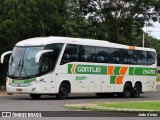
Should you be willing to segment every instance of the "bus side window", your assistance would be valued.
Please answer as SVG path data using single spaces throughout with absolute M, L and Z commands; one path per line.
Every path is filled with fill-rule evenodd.
M 44 55 L 42 59 L 43 59 L 42 65 L 41 68 L 41 74 L 44 74 L 51 71 L 52 69 L 51 61 L 52 63 L 50 55 Z
M 79 61 L 79 45 L 69 44 L 67 44 L 67 45 L 64 52 L 61 62 L 61 65 L 66 63 Z
M 111 63 L 120 64 L 121 64 L 121 51 L 123 50 L 116 48 L 110 48 L 110 50 L 111 54 L 110 52 Z
M 124 49 L 122 51 L 122 60 L 123 62 L 121 63 L 126 64 L 136 64 L 136 60 L 137 62 L 135 55 L 136 55 L 136 51 L 132 50 Z
M 80 62 L 95 62 L 95 50 L 96 50 L 94 46 L 85 46 L 81 45 L 80 48 Z
M 101 47 L 96 47 L 96 62 L 99 63 L 108 63 L 109 61 L 109 55 L 108 57 L 109 53 L 109 48 Z
M 147 51 L 142 51 L 138 50 L 137 53 L 138 65 L 147 65 Z
M 148 51 L 147 53 L 147 57 L 148 65 L 151 65 L 155 63 L 156 56 L 155 52 L 152 52 Z

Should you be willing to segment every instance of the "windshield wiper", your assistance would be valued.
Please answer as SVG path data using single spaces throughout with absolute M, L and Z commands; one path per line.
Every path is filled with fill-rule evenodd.
M 21 58 L 15 69 L 11 76 L 13 77 L 17 72 L 19 70 L 21 63 Z
M 20 71 L 20 77 L 23 69 L 24 72 L 26 77 L 28 78 L 28 75 L 24 66 L 24 65 L 23 63 Z

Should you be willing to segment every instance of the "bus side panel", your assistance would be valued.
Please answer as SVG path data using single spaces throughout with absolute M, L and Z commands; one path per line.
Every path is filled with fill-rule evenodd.
M 134 78 L 135 77 L 126 75 L 124 76 L 120 76 L 120 78 L 118 74 L 117 76 L 104 75 L 102 78 L 102 92 L 123 92 L 124 84 L 129 81 L 129 82 L 133 83 L 134 82 Z
M 89 81 L 85 78 L 87 78 L 87 75 L 86 74 L 82 75 L 84 74 L 80 74 L 68 73 L 68 64 L 63 64 L 65 65 L 61 65 L 57 67 L 56 72 L 57 72 L 56 79 L 56 90 L 55 88 L 56 93 L 58 93 L 60 85 L 63 81 L 69 81 L 70 83 L 71 89 L 71 93 L 87 93 L 88 91 Z
M 47 73 L 49 74 L 44 75 L 39 78 L 41 80 L 40 84 L 41 82 L 40 86 L 41 84 L 40 89 L 40 93 L 46 93 L 44 94 L 48 93 L 51 94 L 49 93 L 54 93 L 55 91 L 55 74 L 51 73 Z
M 70 82 L 71 92 L 72 93 L 87 93 L 88 91 L 89 81 L 87 80 L 79 80 L 77 79 L 75 74 L 58 74 L 56 77 L 56 93 L 58 93 L 60 85 L 63 81 L 69 81 Z
M 95 75 L 89 75 L 88 73 L 87 77 L 89 77 L 87 79 L 89 83 L 88 89 L 90 90 L 87 90 L 91 93 L 97 92 L 101 92 L 102 88 L 101 90 L 101 84 L 102 76 L 104 75 L 93 74 Z
M 156 80 L 156 76 L 135 76 L 135 84 L 138 80 L 139 81 L 142 83 L 142 92 L 154 91 L 155 89 Z
M 88 90 L 89 82 L 87 78 L 88 76 L 84 74 L 73 74 L 75 75 L 74 79 L 72 83 L 73 83 L 72 86 L 73 90 L 72 88 L 72 93 L 88 93 Z
M 59 91 L 60 84 L 65 81 L 71 82 L 70 83 L 71 87 L 71 91 L 73 89 L 72 86 L 72 80 L 74 79 L 74 75 L 70 74 L 62 73 L 64 74 L 60 73 L 57 73 L 55 79 L 56 79 L 55 92 L 56 93 L 60 92 Z

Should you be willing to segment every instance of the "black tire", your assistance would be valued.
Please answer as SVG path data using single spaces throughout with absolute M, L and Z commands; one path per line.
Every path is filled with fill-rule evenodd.
M 30 94 L 30 97 L 33 99 L 38 99 L 42 96 L 39 94 Z
M 67 98 L 70 91 L 70 88 L 68 84 L 64 82 L 62 83 L 60 84 L 62 85 L 60 85 L 58 94 L 56 94 L 57 99 L 66 99 Z
M 132 87 L 129 83 L 126 83 L 124 86 L 124 87 L 122 95 L 124 98 L 130 98 L 132 95 L 132 90 L 133 92 Z
M 141 90 L 141 85 L 139 84 L 135 84 L 134 88 L 133 89 L 132 97 L 136 98 L 140 96 Z

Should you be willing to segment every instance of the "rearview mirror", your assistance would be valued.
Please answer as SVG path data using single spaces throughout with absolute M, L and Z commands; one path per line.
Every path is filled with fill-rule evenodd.
M 12 53 L 12 51 L 8 51 L 4 53 L 1 55 L 1 63 L 3 64 L 4 61 L 4 57 L 7 55 Z
M 39 61 L 42 55 L 46 53 L 53 52 L 53 50 L 41 50 L 43 51 L 39 51 L 36 55 L 35 62 L 38 63 L 39 63 Z

